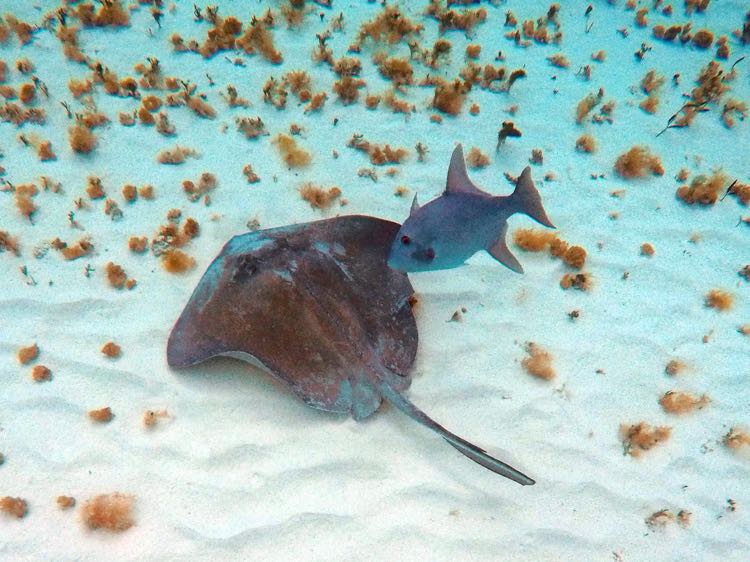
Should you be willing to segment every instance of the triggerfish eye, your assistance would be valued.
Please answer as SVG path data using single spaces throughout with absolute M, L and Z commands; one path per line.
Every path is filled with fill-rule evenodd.
M 401 240 L 402 244 L 407 245 L 409 245 L 411 241 L 409 236 L 405 235 L 404 234 L 401 238 Z

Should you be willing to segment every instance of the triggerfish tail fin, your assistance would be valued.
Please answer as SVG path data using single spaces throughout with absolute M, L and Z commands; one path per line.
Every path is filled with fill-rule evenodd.
M 516 187 L 510 198 L 516 212 L 524 213 L 539 223 L 548 227 L 555 228 L 555 227 L 547 215 L 542 202 L 541 196 L 534 184 L 531 174 L 531 168 L 527 166 L 517 180 Z
M 393 405 L 411 418 L 436 432 L 455 448 L 468 458 L 491 471 L 514 481 L 522 485 L 534 485 L 535 481 L 509 465 L 491 456 L 484 450 L 452 433 L 429 417 L 389 384 L 386 380 L 381 379 L 380 388 L 382 395 Z

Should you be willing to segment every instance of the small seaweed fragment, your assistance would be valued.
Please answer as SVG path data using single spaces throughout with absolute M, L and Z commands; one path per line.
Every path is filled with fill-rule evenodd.
M 513 138 L 517 138 L 523 136 L 520 130 L 516 128 L 515 124 L 511 121 L 506 121 L 502 123 L 502 126 L 498 133 L 498 139 L 496 149 L 496 151 L 499 151 L 500 147 L 504 144 L 506 139 L 510 137 Z
M 51 380 L 52 376 L 52 371 L 47 367 L 43 365 L 35 365 L 32 369 L 31 375 L 34 382 L 47 382 Z

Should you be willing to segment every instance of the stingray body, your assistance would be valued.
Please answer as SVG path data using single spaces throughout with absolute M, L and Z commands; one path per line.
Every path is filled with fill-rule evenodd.
M 413 290 L 406 274 L 389 268 L 386 262 L 389 250 L 400 224 L 366 216 L 349 216 L 243 234 L 230 240 L 208 268 L 173 329 L 167 347 L 168 364 L 173 367 L 187 367 L 217 356 L 233 356 L 255 363 L 286 383 L 297 396 L 312 407 L 339 413 L 349 413 L 359 421 L 375 412 L 384 398 L 406 414 L 435 431 L 466 456 L 485 467 L 522 484 L 534 484 L 533 480 L 442 427 L 411 403 L 402 393 L 412 382 L 409 373 L 417 351 L 418 333 L 410 302 Z

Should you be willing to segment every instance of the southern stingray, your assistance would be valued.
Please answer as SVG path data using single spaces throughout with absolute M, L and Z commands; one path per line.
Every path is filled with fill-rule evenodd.
M 287 383 L 293 392 L 311 406 L 333 412 L 350 413 L 357 421 L 369 417 L 380 404 L 380 379 L 384 378 L 397 392 L 408 386 L 408 374 L 417 350 L 417 328 L 409 302 L 413 290 L 406 275 L 392 270 L 385 265 L 387 247 L 398 229 L 398 224 L 366 216 L 348 216 L 248 233 L 232 238 L 205 273 L 173 330 L 168 343 L 167 355 L 170 366 L 185 367 L 219 355 L 237 356 L 257 363 Z
M 248 233 L 233 237 L 209 266 L 171 332 L 167 352 L 169 366 L 186 368 L 216 356 L 231 356 L 250 361 L 283 381 L 309 406 L 333 412 L 350 414 L 359 421 L 376 412 L 383 398 L 410 417 L 433 430 L 464 455 L 488 469 L 524 485 L 535 484 L 532 479 L 441 426 L 414 405 L 402 394 L 411 384 L 410 370 L 417 352 L 418 332 L 411 306 L 413 290 L 406 273 L 388 266 L 389 249 L 400 242 L 396 237 L 400 224 L 369 216 L 348 216 Z

